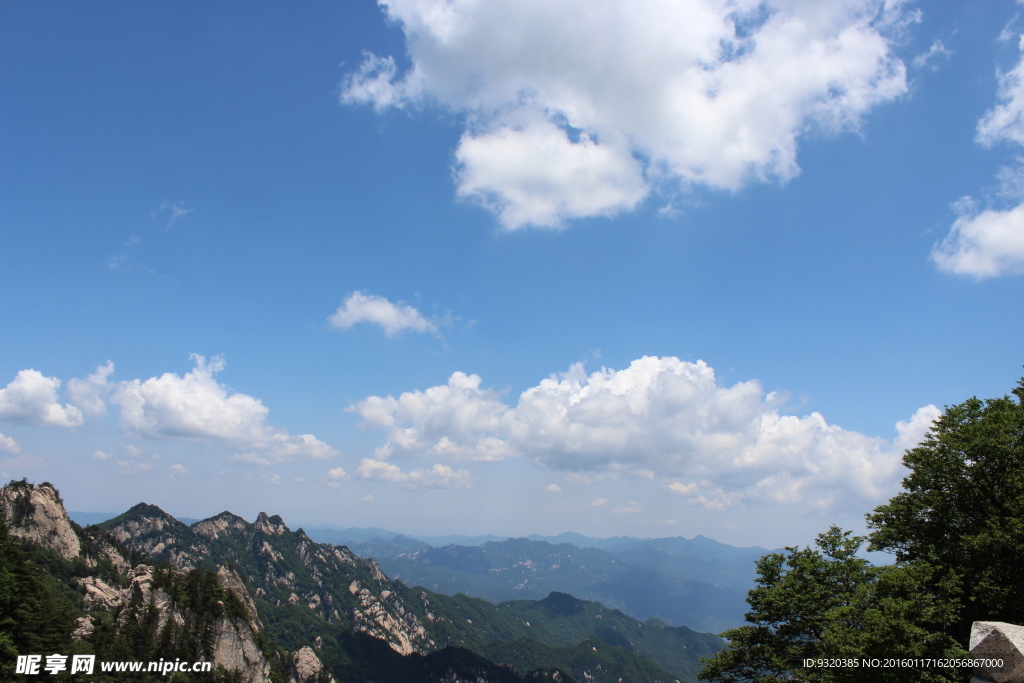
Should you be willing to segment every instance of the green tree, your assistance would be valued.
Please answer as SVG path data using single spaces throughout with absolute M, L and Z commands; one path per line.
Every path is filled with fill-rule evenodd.
M 952 640 L 941 634 L 941 626 L 953 616 L 917 590 L 918 583 L 931 576 L 928 566 L 876 567 L 857 555 L 865 539 L 834 527 L 816 539 L 816 549 L 787 548 L 787 554 L 772 553 L 759 560 L 757 586 L 747 595 L 751 609 L 745 619 L 752 623 L 721 634 L 730 641 L 728 647 L 707 660 L 698 677 L 707 681 L 773 683 L 791 680 L 816 681 L 906 681 L 911 672 L 907 670 L 862 669 L 862 659 L 893 657 L 958 657 L 967 655 Z M 925 668 L 913 672 L 913 680 L 928 681 L 958 680 L 955 672 Z M 848 660 L 852 664 L 833 667 L 805 667 L 805 659 Z
M 921 588 L 957 611 L 949 632 L 960 642 L 967 642 L 972 621 L 990 620 L 1024 624 L 1024 496 L 1024 379 L 1008 397 L 985 400 L 974 398 L 946 409 L 924 441 L 917 447 L 907 452 L 903 461 L 911 472 L 903 481 L 903 491 L 868 515 L 871 549 L 894 552 L 897 563 L 925 563 L 936 569 Z

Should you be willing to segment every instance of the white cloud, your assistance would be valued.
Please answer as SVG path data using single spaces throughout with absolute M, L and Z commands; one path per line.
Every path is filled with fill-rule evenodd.
M 929 49 L 925 52 L 915 57 L 912 61 L 913 66 L 917 68 L 922 68 L 929 67 L 934 71 L 937 67 L 934 63 L 940 59 L 949 60 L 952 54 L 950 50 L 946 48 L 941 39 L 935 39 Z
M 374 500 L 373 496 L 368 494 L 360 499 L 364 502 L 373 502 Z
M 641 512 L 642 508 L 636 501 L 631 501 L 626 505 L 620 506 L 612 510 L 613 513 L 618 514 L 636 514 Z
M 415 308 L 402 302 L 396 304 L 381 296 L 365 294 L 357 290 L 347 296 L 334 314 L 328 318 L 329 323 L 338 329 L 347 330 L 358 323 L 367 323 L 379 325 L 383 328 L 386 336 L 393 337 L 406 330 L 423 333 L 438 333 L 437 324 L 426 318 Z
M 1024 273 L 1024 203 L 1007 210 L 987 210 L 975 213 L 970 202 L 959 202 L 961 214 L 954 223 L 948 235 L 933 249 L 931 257 L 941 270 L 955 274 L 972 276 L 978 280 L 1012 274 Z
M 743 502 L 796 503 L 819 509 L 877 501 L 894 490 L 902 473 L 902 450 L 925 431 L 938 410 L 931 405 L 918 411 L 909 422 L 898 424 L 896 444 L 832 425 L 817 413 L 801 416 L 782 414 L 782 398 L 764 391 L 756 381 L 740 382 L 730 387 L 719 385 L 713 369 L 703 362 L 690 363 L 671 357 L 643 357 L 620 371 L 604 368 L 589 375 L 577 364 L 565 374 L 549 377 L 523 392 L 514 406 L 507 405 L 496 391 L 481 388 L 481 378 L 456 371 L 446 384 L 393 397 L 370 397 L 349 408 L 364 417 L 363 426 L 386 429 L 387 439 L 372 462 L 373 478 L 401 481 L 404 474 L 387 460 L 395 457 L 494 460 L 510 456 L 523 457 L 548 468 L 570 472 L 568 482 L 588 484 L 604 476 L 614 478 L 623 474 L 664 481 L 671 491 L 709 509 L 724 509 Z
M 57 390 L 60 386 L 60 380 L 54 377 L 46 377 L 41 373 L 32 369 L 26 369 L 18 372 L 15 378 L 4 388 L 0 390 L 0 421 L 21 424 L 77 427 L 83 423 L 82 413 L 78 408 L 70 404 L 60 405 L 57 396 Z
M 183 465 L 179 464 L 173 464 L 170 469 L 177 475 L 181 476 L 187 474 L 187 469 Z
M 561 494 L 563 491 L 559 485 L 555 484 L 551 484 L 546 487 L 545 491 L 550 493 Z
M 168 373 L 142 381 L 138 379 L 119 383 L 110 400 L 120 406 L 123 426 L 148 439 L 178 439 L 205 440 L 224 443 L 241 452 L 235 459 L 254 464 L 268 464 L 299 456 L 325 459 L 337 451 L 309 434 L 291 436 L 287 431 L 267 425 L 266 420 L 269 411 L 260 400 L 241 393 L 230 393 L 226 387 L 215 380 L 214 375 L 225 367 L 223 359 L 215 356 L 208 364 L 204 357 L 193 354 L 194 369 L 182 376 Z
M 389 440 L 376 454 L 380 460 L 396 455 L 414 455 L 427 453 L 456 460 L 494 461 L 502 459 L 511 453 L 511 448 L 501 437 L 508 429 L 508 408 L 497 391 L 480 389 L 481 377 L 455 371 L 446 385 L 431 387 L 425 391 L 405 392 L 397 398 L 372 396 L 346 409 L 361 415 L 364 426 L 389 428 Z
M 341 487 L 340 481 L 348 479 L 348 475 L 342 467 L 338 467 L 328 470 L 328 480 L 327 484 L 329 487 L 337 489 Z
M 389 19 L 403 29 L 412 68 L 400 74 L 393 58 L 369 54 L 344 84 L 341 101 L 350 104 L 371 104 L 377 111 L 432 103 L 464 116 L 467 127 L 455 152 L 457 195 L 475 199 L 497 214 L 507 230 L 529 225 L 558 227 L 568 218 L 612 214 L 633 208 L 662 180 L 734 190 L 751 181 L 788 180 L 797 174 L 797 139 L 811 128 L 828 131 L 852 130 L 872 107 L 906 92 L 905 66 L 891 53 L 892 35 L 913 16 L 898 2 L 855 0 L 819 3 L 790 0 L 642 0 L 628 4 L 617 0 L 494 0 L 488 1 L 379 0 Z
M 398 466 L 378 460 L 370 459 L 362 459 L 357 474 L 362 478 L 383 481 L 405 485 L 410 488 L 472 488 L 472 478 L 469 472 L 465 470 L 454 470 L 450 467 L 439 463 L 428 469 L 418 469 L 407 472 L 403 472 Z
M 193 208 L 187 208 L 182 200 L 171 202 L 164 200 L 157 210 L 151 213 L 153 218 L 161 220 L 164 224 L 164 230 L 168 231 L 179 218 L 193 212 Z
M 941 271 L 973 277 L 978 280 L 1007 275 L 1024 273 L 1024 202 L 1008 209 L 990 208 L 979 212 L 970 196 L 966 197 L 953 205 L 958 215 L 948 235 L 932 249 L 931 258 Z M 1009 73 L 999 73 L 998 104 L 985 113 L 978 123 L 977 141 L 986 147 L 1000 142 L 1024 144 L 1024 54 Z M 1020 198 L 1022 183 L 1022 169 L 1004 169 L 1000 173 L 1001 195 L 1005 198 Z M 1024 36 L 1020 44 L 1024 50 Z
M 117 462 L 117 464 L 122 474 L 138 474 L 152 470 L 154 466 L 150 463 L 137 463 L 131 460 L 122 460 Z
M 600 507 L 606 505 L 609 501 L 604 498 L 597 498 L 591 502 L 591 506 Z
M 893 450 L 902 457 L 903 453 L 916 447 L 923 441 L 932 428 L 936 420 L 942 415 L 942 411 L 935 405 L 928 405 L 918 409 L 909 421 L 900 421 L 896 423 L 897 436 L 893 445 Z
M 630 154 L 629 148 L 616 149 L 609 143 L 598 145 L 585 134 L 576 142 L 570 141 L 562 128 L 547 120 L 540 120 L 520 128 L 503 128 L 478 135 L 464 134 L 456 151 L 458 196 L 477 201 L 497 215 L 504 227 L 512 229 L 525 225 L 562 227 L 566 218 L 611 215 L 634 208 L 648 193 L 642 164 Z
M 20 452 L 21 448 L 15 439 L 8 437 L 1 433 L 0 434 L 0 451 L 5 451 L 9 453 L 16 454 Z
M 106 411 L 106 398 L 113 389 L 113 385 L 109 382 L 109 377 L 114 371 L 114 363 L 109 360 L 103 365 L 97 367 L 96 371 L 84 379 L 73 378 L 67 382 L 67 393 L 72 402 L 78 405 L 86 414 L 94 416 L 103 415 Z
M 92 458 L 99 460 L 104 461 L 111 459 L 112 455 L 100 450 L 98 450 L 93 453 Z

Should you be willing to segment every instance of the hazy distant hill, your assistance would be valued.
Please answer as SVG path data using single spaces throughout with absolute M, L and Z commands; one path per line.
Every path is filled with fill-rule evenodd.
M 387 573 L 408 583 L 451 595 L 460 592 L 494 601 L 517 599 L 540 599 L 552 591 L 564 592 L 615 607 L 638 619 L 658 618 L 672 625 L 683 625 L 702 631 L 719 632 L 743 623 L 746 592 L 753 586 L 755 561 L 769 550 L 761 548 L 737 548 L 704 537 L 645 539 L 630 537 L 599 539 L 573 533 L 485 542 L 481 544 L 434 547 L 422 539 L 386 532 L 370 540 L 344 539 L 346 534 L 365 539 L 367 534 L 355 534 L 353 530 L 310 530 L 311 537 L 346 544 L 360 556 L 373 557 Z

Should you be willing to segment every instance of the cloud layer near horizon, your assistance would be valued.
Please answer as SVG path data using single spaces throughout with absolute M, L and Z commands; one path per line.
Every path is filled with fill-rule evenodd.
M 455 151 L 457 194 L 491 210 L 507 230 L 527 226 L 562 227 L 566 219 L 617 214 L 634 208 L 662 183 L 734 190 L 751 181 L 787 180 L 798 174 L 797 139 L 812 129 L 830 132 L 855 129 L 869 109 L 906 92 L 905 65 L 892 54 L 892 37 L 912 16 L 899 1 L 854 0 L 820 3 L 797 0 L 645 0 L 635 3 L 589 0 L 554 3 L 535 0 L 454 1 L 441 4 L 427 0 L 379 0 L 388 18 L 403 30 L 411 66 L 402 73 L 393 57 L 367 54 L 361 66 L 344 81 L 342 102 L 371 105 L 379 111 L 434 103 L 465 117 L 465 129 Z
M 781 413 L 782 398 L 764 391 L 757 381 L 740 382 L 730 387 L 719 385 L 713 369 L 703 362 L 689 363 L 673 357 L 642 357 L 623 370 L 602 369 L 588 375 L 579 364 L 524 391 L 514 406 L 506 403 L 499 392 L 481 387 L 481 377 L 454 372 L 447 384 L 387 397 L 371 396 L 348 408 L 362 417 L 364 426 L 386 429 L 388 439 L 375 453 L 374 471 L 383 472 L 400 458 L 458 461 L 492 461 L 517 455 L 552 470 L 603 476 L 631 475 L 662 481 L 667 489 L 709 509 L 725 509 L 742 501 L 804 504 L 811 507 L 828 508 L 878 500 L 894 490 L 902 473 L 902 451 L 918 442 L 940 412 L 934 405 L 921 408 L 909 421 L 898 423 L 895 443 L 828 424 L 819 412 L 801 417 Z

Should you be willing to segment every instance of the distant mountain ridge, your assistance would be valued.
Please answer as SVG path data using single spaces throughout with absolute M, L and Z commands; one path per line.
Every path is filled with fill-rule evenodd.
M 360 556 L 373 557 L 387 573 L 408 583 L 451 595 L 461 593 L 497 602 L 513 599 L 540 599 L 552 591 L 565 592 L 616 608 L 638 619 L 658 618 L 674 626 L 686 626 L 701 631 L 720 632 L 744 623 L 746 593 L 754 584 L 756 560 L 770 551 L 760 548 L 736 548 L 699 535 L 691 540 L 680 537 L 648 539 L 629 537 L 597 539 L 573 533 L 489 541 L 476 545 L 447 545 L 437 548 L 425 540 L 387 532 L 388 540 L 379 536 L 361 541 L 344 537 L 367 538 L 364 530 L 333 530 L 312 528 L 309 533 L 321 541 L 344 543 Z

